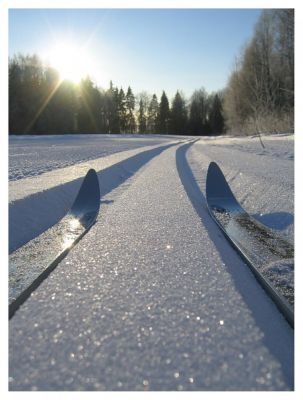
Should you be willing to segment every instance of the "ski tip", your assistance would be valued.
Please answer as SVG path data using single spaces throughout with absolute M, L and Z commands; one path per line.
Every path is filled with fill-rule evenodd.
M 228 184 L 222 171 L 216 162 L 212 161 L 209 165 L 207 173 L 206 184 L 206 198 L 208 203 L 210 203 L 212 199 L 228 199 L 234 201 L 232 202 L 237 202 Z
M 212 175 L 220 173 L 223 175 L 223 174 L 219 166 L 216 162 L 212 161 L 209 164 L 207 174 L 207 179 L 210 179 Z
M 93 189 L 93 194 L 92 192 L 90 193 L 91 195 L 94 194 L 95 197 L 99 197 L 100 199 L 100 190 L 98 176 L 95 170 L 96 169 L 90 168 L 92 169 L 89 169 L 84 178 L 81 186 L 79 192 L 86 190 L 87 192 L 88 190 L 92 191 Z
M 84 178 L 78 193 L 72 206 L 70 212 L 75 215 L 81 218 L 86 215 L 92 215 L 95 217 L 90 219 L 94 220 L 96 218 L 99 211 L 100 205 L 100 190 L 98 177 L 96 171 L 93 169 L 89 169 L 89 170 Z
M 208 167 L 207 176 L 207 181 L 209 185 L 211 180 L 214 174 L 218 174 L 218 172 L 222 172 L 220 168 L 216 162 L 212 161 L 211 161 Z
M 96 181 L 98 181 L 98 179 L 97 173 L 96 173 L 95 169 L 91 168 L 92 169 L 89 169 L 84 178 L 83 181 L 82 186 L 86 180 L 94 180 L 96 185 Z M 99 182 L 98 182 L 98 186 L 99 186 Z
M 90 169 L 89 169 L 86 175 L 87 176 L 89 174 L 93 174 L 97 175 L 96 171 L 94 171 L 96 170 L 92 168 Z

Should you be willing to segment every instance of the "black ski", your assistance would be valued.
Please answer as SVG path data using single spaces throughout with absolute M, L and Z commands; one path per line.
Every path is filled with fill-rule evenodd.
M 100 191 L 98 179 L 95 170 L 91 169 L 87 172 L 74 202 L 69 211 L 59 222 L 36 238 L 32 240 L 14 252 L 9 257 L 9 319 L 13 316 L 15 312 L 20 306 L 50 273 L 67 254 L 72 247 L 79 241 L 95 222 L 99 211 L 100 203 Z
M 220 168 L 215 162 L 211 162 L 208 169 L 206 185 L 206 195 L 208 208 L 211 215 L 237 250 L 244 258 L 259 282 L 270 296 L 292 327 L 294 326 L 294 249 L 292 245 L 273 230 L 263 225 L 250 216 L 241 206 L 233 194 Z

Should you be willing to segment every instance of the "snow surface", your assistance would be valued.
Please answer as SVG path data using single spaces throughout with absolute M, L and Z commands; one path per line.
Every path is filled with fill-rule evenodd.
M 47 171 L 51 171 L 57 168 L 61 168 L 89 160 L 95 159 L 126 150 L 134 149 L 146 145 L 150 146 L 162 143 L 166 139 L 155 136 L 146 141 L 142 136 L 128 135 L 111 135 L 110 140 L 106 140 L 110 135 L 99 135 L 91 134 L 89 135 L 62 135 L 28 136 L 24 135 L 20 136 L 12 135 L 9 138 L 9 180 L 15 180 L 22 179 L 26 177 L 39 175 Z
M 10 322 L 10 390 L 293 390 L 294 365 L 293 331 L 257 282 L 246 265 L 229 244 L 207 211 L 205 200 L 205 179 L 209 161 L 214 160 L 220 165 L 235 194 L 244 207 L 262 222 L 275 228 L 293 241 L 293 136 L 264 138 L 265 150 L 256 138 L 235 139 L 229 138 L 213 138 L 169 143 L 166 138 L 162 145 L 123 161 L 125 175 L 119 185 L 115 176 L 111 185 L 109 177 L 116 164 L 107 169 L 107 179 L 103 180 L 104 171 L 99 173 L 100 186 L 107 186 L 101 197 L 101 207 L 97 223 L 92 228 L 16 313 Z M 34 209 L 26 211 L 35 215 L 38 205 Z M 24 180 L 18 180 L 21 188 Z
M 262 137 L 266 149 L 262 148 L 258 138 L 221 138 L 210 140 L 201 140 L 189 149 L 189 157 L 193 174 L 200 189 L 204 192 L 206 174 L 201 172 L 201 167 L 206 170 L 210 161 L 216 161 L 221 168 L 235 195 L 243 207 L 258 220 L 271 228 L 277 229 L 293 242 L 294 234 L 294 144 L 293 135 L 285 136 L 276 136 Z
M 138 149 L 128 150 L 118 153 L 113 153 L 108 156 L 84 162 L 71 166 L 59 168 L 42 174 L 35 177 L 31 176 L 18 181 L 10 181 L 9 188 L 9 249 L 10 253 L 37 236 L 53 225 L 64 216 L 70 207 L 75 196 L 88 169 L 93 168 L 99 171 L 99 176 L 102 181 L 101 190 L 101 196 L 119 185 L 139 168 L 142 162 L 146 162 L 145 156 L 152 153 L 154 149 L 169 145 L 164 138 L 162 144 L 154 145 L 150 145 L 149 140 L 141 140 L 141 147 Z M 107 142 L 105 147 L 109 148 L 108 140 L 99 138 L 99 142 Z M 19 168 L 22 169 L 22 159 L 19 162 Z M 115 148 L 115 140 L 111 145 Z M 171 143 L 177 142 L 171 139 Z M 85 143 L 81 144 L 85 149 Z M 79 142 L 83 142 L 80 137 Z M 151 139 L 151 144 L 155 140 Z

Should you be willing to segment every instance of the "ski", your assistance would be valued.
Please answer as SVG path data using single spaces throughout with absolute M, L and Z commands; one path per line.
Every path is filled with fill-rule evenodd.
M 211 162 L 208 168 L 206 184 L 206 195 L 208 210 L 215 221 L 235 248 L 245 260 L 259 282 L 272 299 L 280 311 L 292 327 L 294 326 L 294 250 L 293 245 L 280 236 L 273 230 L 263 225 L 248 214 L 241 206 L 232 192 L 220 168 L 215 162 Z
M 11 318 L 19 307 L 54 269 L 63 258 L 67 255 L 69 251 L 83 236 L 95 222 L 99 212 L 100 202 L 100 189 L 97 175 L 95 169 L 90 169 L 87 173 L 72 206 L 65 216 L 56 224 L 37 237 L 15 251 L 9 257 L 9 318 Z

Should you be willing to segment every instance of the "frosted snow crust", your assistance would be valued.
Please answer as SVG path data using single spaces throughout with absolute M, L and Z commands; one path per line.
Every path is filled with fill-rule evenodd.
M 171 147 L 151 158 L 134 174 L 117 187 L 103 196 L 98 222 L 23 305 L 10 322 L 10 390 L 293 390 L 293 332 L 246 266 L 231 247 L 207 212 L 204 195 L 206 171 L 210 156 L 226 168 L 228 179 L 233 177 L 237 196 L 244 178 L 238 174 L 245 173 L 248 180 L 241 195 L 249 209 L 259 213 L 264 200 L 259 192 L 266 177 L 260 165 L 249 167 L 249 158 L 238 156 L 238 150 L 209 148 L 206 140 L 191 144 L 181 144 Z M 284 198 L 279 206 L 275 195 L 272 208 L 269 203 L 265 212 L 292 212 L 291 205 L 284 209 L 288 203 Z M 290 174 L 282 179 L 285 184 L 292 175 L 291 166 L 282 164 L 280 168 Z M 269 175 L 275 187 L 279 187 L 279 179 L 274 178 L 274 164 Z M 280 187 L 280 192 L 291 198 L 291 194 Z M 259 167 L 261 178 L 251 186 L 256 179 Z M 257 193 L 254 201 L 247 198 Z

